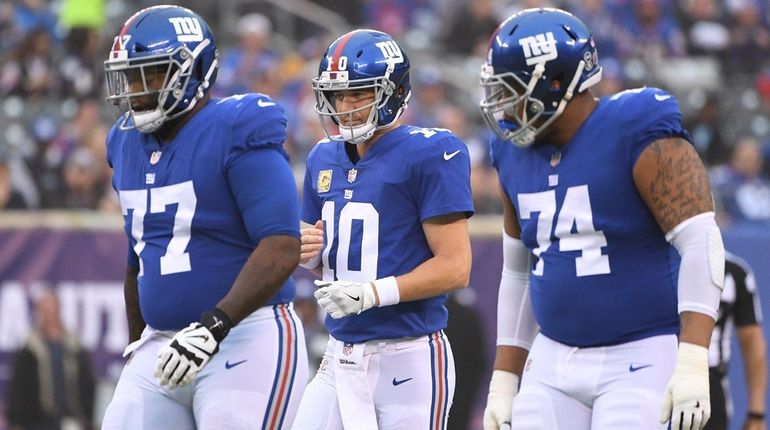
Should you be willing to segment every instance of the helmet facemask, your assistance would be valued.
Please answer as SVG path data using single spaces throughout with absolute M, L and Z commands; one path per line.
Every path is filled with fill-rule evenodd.
M 325 133 L 328 139 L 334 141 L 344 141 L 356 144 L 364 143 L 371 138 L 377 130 L 388 127 L 397 120 L 406 105 L 407 99 L 394 119 L 388 124 L 378 125 L 380 121 L 380 110 L 385 108 L 390 98 L 396 92 L 396 86 L 389 78 L 389 73 L 381 77 L 352 80 L 348 80 L 348 71 L 323 71 L 321 76 L 313 79 L 312 84 L 316 100 L 314 110 L 318 114 Z M 372 102 L 350 110 L 338 112 L 336 108 L 335 97 L 339 91 L 372 90 L 374 94 Z M 367 112 L 366 120 L 360 124 L 354 124 L 355 114 L 359 112 Z M 326 118 L 330 118 L 339 130 L 339 135 L 331 133 Z
M 199 99 L 203 97 L 211 75 L 216 69 L 216 58 L 214 61 L 193 99 L 184 110 L 175 111 L 182 101 L 193 74 L 198 54 L 209 44 L 209 40 L 203 40 L 192 53 L 186 46 L 179 46 L 171 52 L 145 56 L 129 59 L 120 51 L 112 52 L 117 55 L 104 62 L 109 95 L 107 100 L 117 106 L 123 113 L 123 118 L 119 125 L 121 131 L 135 128 L 144 133 L 150 133 L 156 131 L 166 122 L 178 117 L 191 110 Z

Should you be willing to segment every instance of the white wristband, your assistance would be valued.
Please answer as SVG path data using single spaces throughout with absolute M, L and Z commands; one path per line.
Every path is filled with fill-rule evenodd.
M 497 369 L 494 370 L 490 381 L 489 388 L 489 393 L 498 393 L 508 395 L 512 397 L 518 393 L 520 377 L 512 372 Z
M 320 263 L 321 257 L 320 252 L 319 255 L 318 255 L 307 262 L 305 263 L 300 263 L 299 266 L 309 270 L 312 270 L 316 268 Z
M 399 303 L 400 299 L 400 294 L 397 282 L 394 276 L 384 278 L 373 281 L 374 288 L 379 299 L 379 307 L 393 305 Z

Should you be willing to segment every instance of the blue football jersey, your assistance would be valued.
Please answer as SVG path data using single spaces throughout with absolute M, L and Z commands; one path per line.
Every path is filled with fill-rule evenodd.
M 679 321 L 677 311 L 677 279 L 679 256 L 675 248 L 669 245 L 654 218 L 635 188 L 632 171 L 641 152 L 654 140 L 670 137 L 682 137 L 689 140 L 689 134 L 682 128 L 680 110 L 673 96 L 658 89 L 641 88 L 602 98 L 568 145 L 560 149 L 550 145 L 540 145 L 524 150 L 506 141 L 494 139 L 491 144 L 491 154 L 503 188 L 515 207 L 521 228 L 521 239 L 535 256 L 531 274 L 531 299 L 536 319 L 544 335 L 565 344 L 582 347 L 616 344 L 661 334 L 677 333 Z
M 302 221 L 312 224 L 322 218 L 325 223 L 325 244 L 322 253 L 323 279 L 366 282 L 389 276 L 398 276 L 409 272 L 433 256 L 422 228 L 422 223 L 429 218 L 454 213 L 464 213 L 469 217 L 473 212 L 470 185 L 470 161 L 466 145 L 448 130 L 402 125 L 381 137 L 356 164 L 352 163 L 342 142 L 320 141 L 308 156 L 304 184 L 301 215 Z M 447 322 L 446 295 L 371 309 L 363 313 L 338 319 L 326 318 L 326 328 L 338 340 L 357 343 L 375 339 L 387 339 L 425 335 L 444 328 Z
M 115 125 L 107 138 L 108 160 L 113 170 L 112 184 L 119 196 L 129 243 L 129 265 L 139 266 L 138 287 L 142 315 L 149 326 L 163 330 L 177 330 L 199 320 L 201 313 L 213 307 L 224 297 L 261 238 L 278 234 L 299 237 L 298 200 L 293 180 L 281 180 L 281 187 L 275 185 L 275 178 L 244 171 L 252 156 L 260 156 L 265 171 L 273 172 L 271 176 L 291 178 L 291 171 L 282 145 L 286 137 L 286 121 L 282 108 L 263 94 L 246 94 L 210 101 L 185 124 L 171 142 L 163 144 L 152 134 L 144 134 L 135 130 L 121 131 Z M 269 193 L 294 196 L 293 214 L 272 214 L 272 207 L 259 206 L 258 198 L 269 200 Z M 270 303 L 290 302 L 294 295 L 294 283 L 290 278 Z

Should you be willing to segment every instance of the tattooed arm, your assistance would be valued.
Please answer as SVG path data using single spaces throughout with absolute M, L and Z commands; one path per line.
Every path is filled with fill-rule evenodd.
M 642 152 L 633 170 L 635 186 L 663 232 L 668 233 L 682 222 L 702 213 L 713 211 L 711 192 L 707 173 L 693 146 L 682 138 L 667 138 L 655 141 Z M 686 311 L 680 315 L 681 321 L 680 341 L 708 347 L 714 320 L 710 317 L 700 313 Z

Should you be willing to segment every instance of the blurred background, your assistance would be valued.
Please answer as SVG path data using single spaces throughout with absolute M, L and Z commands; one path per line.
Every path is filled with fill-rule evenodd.
M 217 38 L 221 65 L 213 96 L 220 97 L 247 92 L 265 92 L 283 105 L 289 120 L 287 147 L 298 183 L 303 179 L 305 155 L 324 134 L 312 109 L 314 101 L 310 85 L 325 47 L 337 36 L 359 26 L 386 31 L 402 44 L 412 63 L 413 96 L 403 121 L 420 126 L 449 128 L 469 145 L 472 161 L 472 184 L 477 213 L 472 220 L 474 263 L 471 287 L 451 297 L 449 334 L 457 356 L 458 380 L 452 415 L 459 417 L 450 429 L 479 428 L 494 347 L 496 295 L 501 263 L 500 239 L 501 214 L 496 174 L 489 163 L 486 141 L 490 137 L 480 117 L 478 73 L 490 35 L 501 20 L 524 7 L 556 6 L 572 11 L 593 29 L 605 78 L 594 90 L 597 97 L 644 85 L 661 87 L 676 95 L 695 146 L 709 169 L 726 246 L 754 266 L 766 314 L 770 312 L 770 83 L 770 8 L 766 0 L 637 0 L 531 1 L 481 0 L 194 0 L 177 2 L 204 16 Z M 41 326 L 46 317 L 60 320 L 63 329 L 76 334 L 92 374 L 93 410 L 83 406 L 83 419 L 71 428 L 98 426 L 124 360 L 119 356 L 126 342 L 122 289 L 126 247 L 119 207 L 105 159 L 105 137 L 119 113 L 106 103 L 102 63 L 122 22 L 139 9 L 164 2 L 133 0 L 2 0 L 0 7 L 0 430 L 10 428 L 5 413 L 15 352 L 24 344 L 31 328 Z M 306 324 L 312 368 L 316 366 L 326 340 L 307 272 L 298 271 L 298 307 Z M 740 360 L 734 359 L 730 369 L 737 418 L 745 416 L 746 398 Z M 55 307 L 39 305 L 52 290 Z

